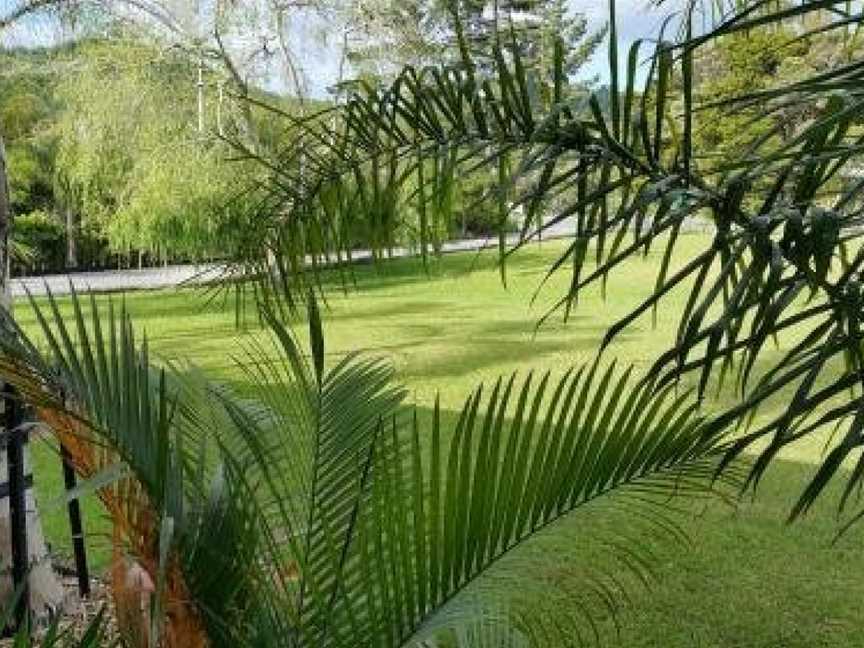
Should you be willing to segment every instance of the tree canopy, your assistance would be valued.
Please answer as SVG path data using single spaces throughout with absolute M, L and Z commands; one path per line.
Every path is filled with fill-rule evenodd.
M 229 167 L 225 162 L 227 151 L 216 136 L 217 129 L 234 130 L 232 103 L 209 100 L 204 118 L 208 130 L 198 131 L 195 65 L 181 51 L 162 52 L 143 42 L 115 40 L 89 44 L 79 53 L 80 72 L 65 79 L 56 90 L 65 108 L 57 125 L 58 141 L 57 174 L 85 217 L 93 220 L 115 248 L 184 256 L 206 256 L 218 248 L 229 249 L 234 193 L 233 179 L 244 172 L 240 166 Z M 212 78 L 205 81 L 212 88 Z

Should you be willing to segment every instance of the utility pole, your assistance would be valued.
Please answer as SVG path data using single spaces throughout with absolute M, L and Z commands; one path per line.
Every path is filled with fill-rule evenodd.
M 203 137 L 204 133 L 205 123 L 204 109 L 205 105 L 204 92 L 204 65 L 203 54 L 199 45 L 199 48 L 197 70 L 197 100 L 198 122 L 198 134 Z
M 205 108 L 204 83 L 204 52 L 203 48 L 204 38 L 204 20 L 202 0 L 198 0 L 196 4 L 196 10 L 197 32 L 196 36 L 197 54 L 197 101 L 198 123 L 198 134 L 203 139 L 205 126 L 205 117 L 204 112 Z

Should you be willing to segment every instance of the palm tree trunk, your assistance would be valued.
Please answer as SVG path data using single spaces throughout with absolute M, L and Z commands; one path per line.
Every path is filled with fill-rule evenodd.
M 44 539 L 36 499 L 32 487 L 26 493 L 28 552 L 30 566 L 29 587 L 31 607 L 37 618 L 44 618 L 53 610 L 59 609 L 63 602 L 63 590 L 53 571 Z M 10 311 L 12 307 L 8 242 L 12 219 L 5 152 L 1 135 L 0 137 L 0 307 Z M 11 597 L 13 590 L 11 579 L 11 538 L 9 497 L 0 499 L 0 606 L 4 605 Z M 0 484 L 9 482 L 5 443 L 0 443 Z M 30 463 L 28 453 L 25 457 L 25 472 L 29 472 Z

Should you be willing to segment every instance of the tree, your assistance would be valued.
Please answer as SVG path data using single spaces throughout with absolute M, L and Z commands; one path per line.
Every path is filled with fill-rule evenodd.
M 788 24 L 763 26 L 727 35 L 701 48 L 697 55 L 694 91 L 703 103 L 708 104 L 730 97 L 775 87 L 780 83 L 789 83 L 829 70 L 853 59 L 860 48 L 859 40 L 830 29 L 830 23 L 817 15 Z M 772 120 L 759 119 L 758 106 L 730 112 L 719 108 L 706 108 L 696 116 L 694 130 L 695 146 L 700 151 L 721 153 L 728 157 L 740 155 L 750 143 L 770 133 L 778 146 L 795 135 L 799 125 L 807 121 L 807 115 L 794 115 L 780 110 Z M 811 33 L 800 34 L 802 29 L 808 27 Z M 820 32 L 821 27 L 828 27 L 827 31 Z
M 348 2 L 336 3 L 331 12 L 340 25 L 344 41 L 342 49 L 343 64 L 350 66 L 350 70 L 341 70 L 337 84 L 346 79 L 390 80 L 408 64 L 420 68 L 437 63 L 448 53 L 446 11 L 437 0 L 409 0 L 400 4 L 383 0 L 352 0 Z
M 53 215 L 57 201 L 53 164 L 55 144 L 51 126 L 58 112 L 52 89 L 56 79 L 51 73 L 50 56 L 45 50 L 34 49 L 30 51 L 20 50 L 2 55 L 3 74 L 0 78 L 0 127 L 4 132 L 9 166 L 15 170 L 10 179 L 11 210 L 17 219 L 32 214 Z M 13 272 L 27 263 L 26 255 L 16 254 L 24 249 L 17 237 L 16 231 L 12 231 L 13 251 Z
M 465 34 L 471 59 L 494 78 L 497 65 L 495 50 L 511 59 L 518 54 L 521 64 L 531 72 L 547 110 L 553 102 L 556 73 L 566 82 L 572 81 L 606 37 L 606 27 L 589 34 L 587 18 L 581 14 L 573 14 L 564 0 L 522 0 L 490 1 L 466 0 L 454 6 L 468 27 Z
M 570 11 L 565 0 L 538 0 L 502 3 L 473 0 L 415 0 L 403 3 L 393 3 L 386 0 L 358 0 L 344 4 L 341 21 L 346 31 L 346 56 L 356 77 L 390 81 L 404 68 L 409 65 L 419 69 L 444 62 L 460 65 L 462 60 L 452 21 L 455 12 L 464 23 L 469 56 L 476 65 L 493 73 L 495 67 L 493 45 L 500 42 L 504 55 L 512 55 L 511 41 L 518 50 L 524 64 L 534 70 L 548 104 L 551 100 L 557 42 L 562 43 L 562 69 L 568 79 L 573 79 L 593 54 L 606 35 L 605 28 L 589 34 L 586 16 Z
M 133 37 L 184 50 L 198 76 L 216 71 L 222 76 L 222 83 L 216 93 L 216 101 L 220 103 L 234 95 L 247 98 L 254 85 L 283 87 L 302 105 L 307 99 L 307 80 L 290 42 L 290 29 L 293 19 L 322 11 L 328 6 L 326 0 L 251 0 L 245 3 L 226 0 L 204 3 L 187 0 L 85 0 L 63 3 L 86 34 L 104 35 L 106 31 L 119 28 Z M 194 85 L 201 118 L 206 103 L 213 103 L 213 90 L 208 90 L 196 81 Z M 254 143 L 254 120 L 246 112 L 247 143 Z
M 201 118 L 211 125 L 219 122 L 223 136 L 245 137 L 244 117 L 226 106 L 211 105 L 202 117 L 198 115 L 198 105 L 189 89 L 193 87 L 194 73 L 185 54 L 177 49 L 162 53 L 146 42 L 117 39 L 93 42 L 79 47 L 77 72 L 67 75 L 56 91 L 65 106 L 55 128 L 58 137 L 56 175 L 70 201 L 84 217 L 84 225 L 100 232 L 117 252 L 144 251 L 156 258 L 202 258 L 227 253 L 236 242 L 237 220 L 245 203 L 237 199 L 236 178 L 243 173 L 241 163 L 230 165 L 225 160 L 231 152 L 213 131 L 201 132 L 198 125 Z M 210 86 L 211 76 L 204 77 Z
M 393 370 L 383 361 L 352 356 L 327 367 L 322 323 L 314 297 L 308 303 L 310 356 L 275 314 L 264 311 L 279 355 L 253 347 L 237 367 L 251 379 L 242 396 L 191 369 L 160 367 L 149 360 L 146 342 L 137 344 L 126 311 L 107 313 L 92 295 L 89 301 L 73 296 L 75 323 L 33 301 L 44 325 L 40 334 L 58 343 L 49 358 L 7 317 L 2 322 L 0 373 L 16 385 L 69 449 L 78 471 L 99 485 L 99 495 L 112 521 L 115 543 L 113 594 L 121 630 L 131 646 L 158 642 L 166 646 L 427 646 L 439 641 L 467 646 L 494 625 L 507 647 L 540 640 L 542 629 L 528 619 L 508 625 L 500 615 L 505 603 L 458 595 L 484 572 L 543 528 L 597 500 L 632 496 L 647 519 L 646 530 L 670 538 L 668 497 L 712 493 L 721 436 L 710 434 L 689 399 L 630 380 L 631 372 L 595 364 L 571 369 L 562 377 L 504 377 L 471 393 L 455 427 L 436 409 L 430 420 L 401 405 L 406 392 L 393 382 Z M 621 586 L 611 579 L 596 587 L 604 601 Z M 134 584 L 142 570 L 150 586 L 141 592 Z M 576 621 L 556 620 L 570 632 L 579 632 Z M 641 562 L 628 562 L 643 579 Z
M 746 88 L 702 104 L 693 90 L 701 50 L 766 27 L 792 29 L 800 41 L 830 36 L 844 45 L 860 40 L 861 20 L 838 2 L 735 5 L 713 14 L 696 2 L 686 4 L 679 37 L 657 43 L 640 92 L 638 65 L 646 44 L 638 40 L 623 58 L 614 37 L 609 42 L 610 81 L 608 110 L 597 97 L 557 102 L 547 111 L 531 90 L 531 71 L 497 53 L 494 84 L 483 80 L 468 56 L 462 71 L 423 76 L 407 69 L 385 92 L 358 88 L 346 105 L 344 129 L 333 147 L 318 129 L 328 132 L 330 121 L 309 125 L 319 143 L 317 178 L 298 198 L 297 177 L 286 172 L 272 192 L 273 203 L 282 205 L 281 226 L 337 232 L 342 213 L 310 209 L 323 195 L 364 169 L 369 160 L 391 154 L 402 174 L 417 175 L 421 200 L 431 200 L 436 186 L 425 180 L 424 164 L 443 148 L 452 149 L 460 176 L 517 158 L 516 174 L 500 173 L 502 191 L 510 191 L 519 178 L 527 180 L 520 199 L 530 211 L 551 195 L 569 195 L 569 202 L 543 228 L 575 216 L 578 236 L 549 272 L 571 272 L 571 288 L 547 317 L 559 312 L 565 317 L 576 307 L 580 289 L 604 282 L 623 260 L 659 244 L 665 247 L 661 272 L 643 304 L 609 330 L 601 351 L 639 317 L 661 306 L 676 287 L 690 291 L 670 348 L 650 368 L 664 386 L 688 380 L 704 400 L 713 381 L 733 381 L 739 401 L 716 419 L 714 426 L 752 423 L 760 404 L 775 397 L 789 399 L 783 414 L 752 429 L 729 445 L 728 460 L 765 441 L 747 481 L 753 487 L 781 449 L 830 425 L 846 426 L 843 438 L 832 437 L 826 459 L 792 509 L 792 519 L 804 513 L 863 444 L 864 396 L 858 388 L 864 378 L 860 356 L 860 277 L 864 256 L 858 250 L 862 181 L 855 161 L 861 145 L 861 100 L 857 78 L 861 55 L 854 46 L 791 81 L 780 79 L 762 88 Z M 733 116 L 749 110 L 752 127 L 765 130 L 733 159 L 695 148 L 694 129 L 701 110 L 715 109 Z M 682 228 L 691 217 L 710 218 L 717 234 L 703 251 L 680 268 L 669 267 Z M 262 290 L 271 301 L 291 304 L 292 293 L 306 289 L 310 276 L 262 273 Z M 776 361 L 765 352 L 767 340 L 804 329 L 804 336 Z M 850 497 L 864 477 L 861 470 L 851 473 L 838 509 L 854 523 L 860 516 Z M 265 245 L 282 257 L 279 267 L 296 267 L 298 251 L 280 241 L 278 225 Z M 538 233 L 529 217 L 516 251 Z M 344 243 L 333 235 L 323 239 L 332 258 Z M 500 228 L 502 277 L 510 250 Z M 615 3 L 610 4 L 610 35 L 616 35 Z M 310 224 L 310 212 L 323 220 Z M 626 75 L 618 69 L 626 59 Z
M 26 497 L 28 512 L 26 519 L 28 529 L 27 556 L 34 566 L 27 577 L 35 610 L 41 615 L 46 615 L 59 607 L 63 594 L 61 587 L 53 574 L 50 563 L 46 562 L 48 554 L 42 533 L 35 500 L 31 490 Z M 5 120 L 0 127 L 0 309 L 6 318 L 11 318 L 12 301 L 9 270 L 10 266 L 10 232 L 13 225 L 13 197 L 4 142 L 4 131 L 19 126 L 18 120 L 25 119 L 19 112 L 16 120 Z M 2 550 L 4 572 L 11 555 L 11 530 L 8 498 L 4 498 L 0 505 L 0 546 Z M 8 574 L 0 578 L 0 593 L 5 600 L 13 591 Z M 1 454 L 5 468 L 6 460 L 6 448 L 4 443 Z

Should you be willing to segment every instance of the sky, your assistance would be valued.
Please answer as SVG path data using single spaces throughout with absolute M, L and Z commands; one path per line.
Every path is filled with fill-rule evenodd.
M 616 0 L 617 23 L 621 58 L 625 59 L 630 47 L 634 41 L 640 38 L 649 38 L 657 35 L 664 19 L 669 14 L 669 7 L 659 10 L 646 0 Z M 608 19 L 608 3 L 602 0 L 593 2 L 589 0 L 568 0 L 571 11 L 583 13 L 589 19 L 589 25 L 596 28 L 605 24 Z M 588 76 L 598 75 L 602 78 L 608 77 L 608 63 L 605 49 L 598 49 L 585 71 Z
M 321 35 L 328 30 L 319 21 L 307 18 L 294 21 L 291 30 L 291 46 L 307 76 L 309 91 L 314 96 L 323 96 L 327 88 L 337 80 L 339 60 L 338 36 L 331 35 L 329 41 Z M 661 11 L 652 8 L 649 0 L 617 0 L 619 40 L 621 47 L 622 67 L 630 45 L 636 38 L 655 36 L 663 19 L 670 12 L 666 7 Z M 39 17 L 22 23 L 0 34 L 0 45 L 7 46 L 45 44 L 68 38 L 55 19 Z M 588 18 L 590 28 L 595 29 L 602 27 L 607 19 L 607 2 L 603 0 L 569 0 L 570 11 L 583 13 Z M 605 48 L 600 47 L 583 71 L 585 78 L 599 76 L 602 81 L 608 78 L 608 66 Z M 0 17 L 7 15 L 13 7 L 17 6 L 25 0 L 0 0 Z M 269 84 L 273 90 L 279 90 L 278 84 Z
M 304 30 L 298 30 L 295 36 L 296 50 L 310 80 L 310 86 L 314 94 L 319 94 L 338 77 L 338 60 L 333 45 L 323 42 L 315 29 Z M 658 10 L 652 7 L 650 0 L 616 0 L 620 48 L 623 67 L 630 45 L 639 38 L 649 37 L 657 34 L 664 18 L 669 13 L 669 9 Z M 589 29 L 599 29 L 608 21 L 608 3 L 604 0 L 569 0 L 570 11 L 584 14 L 589 20 Z M 601 81 L 608 79 L 608 63 L 606 47 L 600 47 L 582 72 L 585 78 L 599 77 Z

